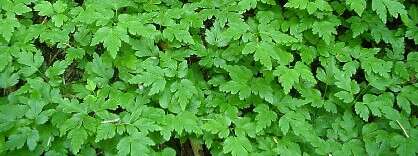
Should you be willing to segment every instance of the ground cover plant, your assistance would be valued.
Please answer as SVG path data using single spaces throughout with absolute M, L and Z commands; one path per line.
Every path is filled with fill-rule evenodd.
M 418 152 L 418 73 L 418 1 L 412 0 L 167 0 L 0 0 L 0 155 L 20 156 L 41 155 L 49 156 L 72 155 L 92 156 L 96 155 L 169 156 L 180 155 L 285 156 L 310 155 L 343 156 L 386 155 L 416 156 Z

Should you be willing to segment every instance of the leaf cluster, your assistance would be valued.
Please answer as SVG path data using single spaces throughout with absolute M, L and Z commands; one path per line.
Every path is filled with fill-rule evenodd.
M 262 156 L 333 155 L 337 156 L 390 155 L 413 156 L 418 154 L 418 8 L 416 0 L 182 0 L 20 0 L 0 0 L 0 155 L 43 155 L 48 156 L 81 155 L 133 155 L 169 156 L 180 155 L 228 155 L 237 156 L 258 155 Z

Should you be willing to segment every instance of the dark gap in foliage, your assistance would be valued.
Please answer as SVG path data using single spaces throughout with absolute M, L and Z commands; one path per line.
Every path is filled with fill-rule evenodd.
M 342 15 L 339 16 L 345 19 L 348 19 L 352 17 L 353 15 L 356 16 L 356 12 L 355 14 L 353 11 L 345 10 Z
M 78 66 L 78 62 L 75 61 L 65 70 L 64 75 L 64 80 L 66 84 L 69 83 L 77 81 L 81 79 L 84 73 L 85 72 L 77 67 Z
M 202 144 L 203 155 L 201 156 L 211 156 L 211 155 L 210 151 L 206 145 L 207 144 Z
M 321 68 L 321 63 L 318 57 L 314 59 L 313 59 L 312 63 L 310 65 L 311 71 L 313 75 L 317 75 L 317 70 L 320 66 Z
M 296 98 L 301 97 L 301 95 L 295 88 L 291 88 L 290 93 L 289 91 L 289 95 Z
M 156 30 L 163 31 L 166 27 L 167 26 L 163 26 L 159 24 L 154 23 L 150 23 L 155 26 Z
M 106 50 L 103 44 L 104 43 L 100 43 L 96 45 L 95 48 L 95 52 L 99 55 L 105 54 L 104 53 Z
M 415 105 L 411 105 L 411 116 L 416 116 L 414 117 L 418 116 L 418 107 Z
M 89 112 L 87 115 L 91 117 L 95 117 L 95 112 L 91 111 L 93 112 Z
M 189 0 L 178 0 L 183 4 L 189 3 Z
M 343 67 L 345 64 L 345 62 L 341 62 L 337 60 L 336 64 L 337 64 L 338 67 Z
M 379 118 L 379 117 L 373 115 L 369 115 L 368 122 L 366 123 L 372 123 L 380 119 Z M 355 110 L 352 111 L 355 112 Z M 353 108 L 354 110 L 354 107 Z
M 296 63 L 300 61 L 301 61 L 301 56 L 298 54 L 296 54 L 292 53 L 292 54 L 294 58 L 292 62 L 290 62 L 289 66 L 293 67 L 293 65 L 294 67 Z
M 118 13 L 123 14 L 124 13 L 128 13 L 129 12 L 128 7 L 121 7 L 123 8 L 119 8 L 118 11 L 117 9 Z
M 74 1 L 78 6 L 82 6 L 84 4 L 84 0 L 74 0 Z
M 116 82 L 120 80 L 119 76 L 119 72 L 118 68 L 114 68 L 114 71 L 113 76 L 109 81 L 111 84 Z
M 209 18 L 203 21 L 204 28 L 207 29 L 211 29 L 209 28 L 213 27 L 214 23 L 216 19 L 216 17 L 212 17 L 210 18 Z
M 404 25 L 403 24 L 403 23 L 400 18 L 392 18 L 392 20 L 388 20 L 386 23 L 386 27 L 390 30 L 395 30 Z
M 208 46 L 208 43 L 205 38 L 205 33 L 206 29 L 204 28 L 200 28 L 198 34 L 201 40 L 203 45 L 206 47 Z
M 336 30 L 337 28 L 337 35 L 339 36 L 344 34 L 348 31 L 350 31 L 350 28 L 344 25 L 341 25 L 337 26 Z
M 276 4 L 280 6 L 280 7 L 284 7 L 284 5 L 289 1 L 285 0 L 275 0 Z
M 194 54 L 192 55 L 187 58 L 186 58 L 188 65 L 191 65 L 201 60 L 201 58 Z
M 16 19 L 19 20 L 24 20 L 25 18 L 25 16 L 23 15 L 15 15 Z
M 181 147 L 180 156 L 193 156 L 194 154 L 192 146 L 190 140 L 188 140 L 183 143 L 181 143 Z
M 40 16 L 37 11 L 32 11 L 32 16 L 31 21 L 32 19 L 33 24 L 42 24 L 42 23 L 46 22 L 48 17 L 44 16 Z M 32 8 L 36 5 L 34 3 L 30 3 L 32 4 L 28 5 L 28 7 Z
M 414 40 L 406 38 L 405 39 L 405 50 L 404 57 L 407 58 L 407 56 L 410 52 L 417 51 L 418 51 L 418 44 L 415 44 Z
M 26 81 L 21 79 L 19 79 L 17 84 L 16 84 L 13 86 L 6 88 L 1 88 L 0 91 L 0 97 L 4 97 L 9 95 L 11 93 L 17 91 L 21 87 L 26 84 Z
M 110 113 L 118 115 L 121 113 L 127 111 L 125 109 L 119 106 L 114 110 L 108 110 Z
M 354 80 L 358 83 L 366 82 L 366 79 L 364 69 L 358 68 L 360 69 L 357 69 L 355 74 L 353 76 Z
M 319 90 L 321 93 L 323 97 L 327 97 L 327 95 L 325 95 L 330 86 L 329 86 L 325 83 L 321 81 L 317 81 L 317 85 L 316 83 L 315 88 Z
M 416 78 L 415 74 L 411 74 L 410 77 L 409 83 L 413 85 L 413 84 L 417 83 L 417 76 Z
M 211 156 L 210 152 L 206 145 L 204 144 L 200 144 L 201 149 L 198 152 L 199 155 L 202 156 Z M 196 156 L 193 150 L 192 143 L 189 139 L 188 139 L 186 143 L 190 146 L 186 146 L 191 148 L 188 149 L 190 149 L 192 153 L 190 154 L 192 155 L 186 155 L 189 156 Z
M 253 112 L 255 108 L 255 106 L 253 105 L 248 105 L 250 106 L 240 109 L 239 117 L 243 117 L 247 114 L 249 113 L 253 113 Z
M 156 43 L 157 46 L 160 52 L 161 50 L 162 52 L 167 51 L 165 50 L 169 48 L 167 43 L 164 41 L 160 41 Z
M 179 156 L 181 149 L 181 143 L 179 139 L 177 138 L 172 138 L 174 137 L 170 138 L 170 140 L 164 143 L 165 148 L 166 147 L 170 147 L 172 148 L 176 151 L 176 155 Z
M 388 52 L 387 53 L 386 48 L 389 48 L 390 46 L 382 42 L 381 41 L 378 45 L 379 48 L 380 46 L 381 50 L 374 56 L 377 58 L 384 59 L 382 58 L 386 57 Z
M 69 37 L 69 45 L 71 46 L 72 43 L 76 43 L 77 42 L 74 37 L 74 35 L 77 30 L 77 28 L 74 30 L 76 31 L 70 32 Z
M 369 40 L 363 40 L 361 44 L 361 47 L 366 48 L 372 48 L 373 47 L 373 43 Z
M 203 75 L 203 79 L 206 81 L 209 81 L 211 79 L 211 75 L 209 70 L 205 68 L 200 68 L 200 72 L 201 71 Z
M 34 44 L 36 48 L 40 50 L 44 59 L 46 66 L 50 66 L 53 65 L 54 62 L 58 60 L 64 60 L 65 58 L 65 52 L 61 49 L 60 49 L 55 46 L 51 47 L 44 42 L 40 42 L 39 39 L 36 39 Z
M 250 9 L 246 11 L 242 14 L 244 21 L 247 21 L 250 17 L 254 17 L 256 15 L 256 11 L 253 7 L 252 9 Z
M 261 72 L 257 72 L 254 77 L 257 78 L 263 78 L 263 73 Z

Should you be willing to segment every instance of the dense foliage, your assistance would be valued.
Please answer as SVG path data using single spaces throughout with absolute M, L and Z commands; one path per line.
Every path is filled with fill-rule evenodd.
M 414 156 L 418 153 L 418 27 L 418 9 L 416 0 L 195 0 L 49 0 L 0 0 L 0 155 L 43 155 L 47 156 L 66 155 L 224 155 L 243 156 L 250 155 L 271 156 L 324 155 L 332 156 L 349 155 L 391 155 Z

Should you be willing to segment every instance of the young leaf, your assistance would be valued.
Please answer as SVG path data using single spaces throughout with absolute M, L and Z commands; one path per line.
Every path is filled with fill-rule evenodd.
M 129 42 L 129 37 L 126 30 L 120 26 L 116 26 L 114 27 L 103 27 L 97 30 L 97 31 L 92 39 L 91 45 L 96 45 L 100 43 L 103 43 L 104 45 L 110 53 L 111 58 L 116 58 L 118 52 L 120 47 L 122 46 L 122 41 L 127 42 Z
M 223 153 L 230 153 L 234 156 L 245 156 L 249 155 L 250 151 L 251 153 L 253 149 L 251 144 L 249 140 L 245 137 L 228 137 L 224 142 Z
M 133 156 L 136 155 L 150 155 L 152 149 L 149 147 L 155 144 L 154 141 L 142 133 L 138 132 L 130 136 L 126 136 L 121 139 L 117 145 L 118 155 L 124 156 L 129 155 Z

